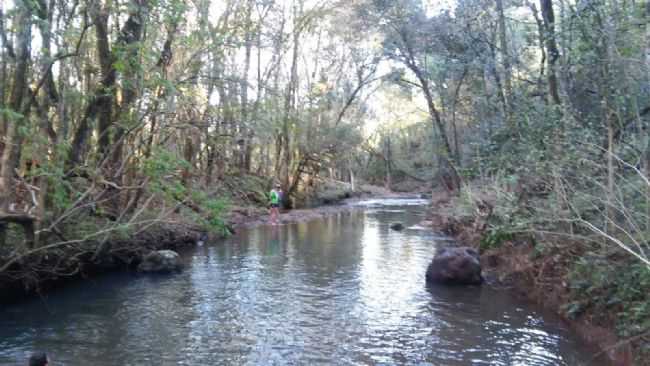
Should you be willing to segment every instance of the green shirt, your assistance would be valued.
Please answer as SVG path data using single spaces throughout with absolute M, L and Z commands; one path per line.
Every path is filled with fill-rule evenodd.
M 274 189 L 270 191 L 270 198 L 271 204 L 279 204 L 280 196 L 279 192 Z

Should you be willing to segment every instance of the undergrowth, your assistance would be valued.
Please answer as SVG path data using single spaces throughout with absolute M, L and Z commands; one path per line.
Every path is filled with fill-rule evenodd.
M 596 321 L 606 322 L 612 319 L 606 319 L 608 313 L 613 315 L 617 332 L 621 337 L 626 338 L 634 336 L 650 330 L 650 270 L 644 265 L 626 260 L 615 261 L 592 254 L 580 258 L 574 265 L 569 276 L 571 292 L 570 302 L 566 306 L 567 314 L 572 317 L 576 317 L 588 310 L 594 316 Z
M 506 189 L 508 182 L 495 180 L 490 184 L 483 185 L 481 190 L 465 187 L 455 203 L 454 214 L 458 216 L 475 215 L 477 205 L 482 200 L 489 200 L 494 207 L 479 244 L 482 251 L 501 247 L 506 242 L 516 242 L 520 239 L 518 233 L 530 233 L 529 237 L 534 239 L 534 247 L 529 259 L 542 261 L 549 256 L 571 252 L 575 242 L 583 238 L 584 251 L 578 249 L 576 259 L 557 262 L 565 268 L 559 269 L 559 273 L 569 273 L 565 279 L 569 287 L 568 299 L 561 309 L 567 316 L 575 319 L 585 315 L 593 323 L 607 327 L 612 326 L 621 339 L 628 339 L 650 332 L 650 268 L 632 257 L 616 246 L 604 243 L 603 239 L 598 237 L 565 219 L 567 215 L 558 204 L 559 198 L 553 193 L 545 197 L 536 197 L 525 202 L 520 202 Z M 589 217 L 589 210 L 582 210 L 584 217 Z M 556 248 L 551 252 L 544 248 Z M 592 245 L 597 242 L 603 245 Z M 556 238 L 571 238 L 566 240 Z

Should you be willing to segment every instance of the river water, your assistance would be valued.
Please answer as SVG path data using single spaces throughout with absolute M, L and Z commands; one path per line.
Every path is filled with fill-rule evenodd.
M 3 308 L 0 312 L 0 365 L 24 365 L 29 351 L 47 350 L 55 365 L 399 365 L 589 365 L 594 352 L 579 343 L 558 320 L 489 287 L 426 287 L 424 277 L 425 271 L 437 245 L 444 245 L 446 240 L 416 225 L 423 217 L 425 209 L 419 200 L 376 200 L 363 203 L 366 207 L 303 223 L 248 229 L 222 242 L 205 244 L 182 254 L 187 268 L 180 274 L 157 276 L 113 274 L 71 285 L 45 298 Z M 401 232 L 391 231 L 388 226 L 395 221 L 404 222 L 409 228 Z

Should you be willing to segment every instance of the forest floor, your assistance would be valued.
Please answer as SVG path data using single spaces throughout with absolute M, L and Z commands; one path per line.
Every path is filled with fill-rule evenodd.
M 609 313 L 595 313 L 595 309 L 588 309 L 577 316 L 572 316 L 566 307 L 570 302 L 570 273 L 574 260 L 582 254 L 575 252 L 577 246 L 572 245 L 556 246 L 541 253 L 534 240 L 523 236 L 507 236 L 497 245 L 485 245 L 488 234 L 489 212 L 482 212 L 482 207 L 475 207 L 471 215 L 459 214 L 460 197 L 453 196 L 444 190 L 433 194 L 431 211 L 426 223 L 432 226 L 435 231 L 451 236 L 460 245 L 468 245 L 479 249 L 481 253 L 481 261 L 486 282 L 491 286 L 510 291 L 517 297 L 540 305 L 546 309 L 559 315 L 585 342 L 597 346 L 601 351 L 593 359 L 606 360 L 616 365 L 650 365 L 650 360 L 645 357 L 649 344 L 643 336 L 629 339 L 621 339 L 616 330 L 616 308 L 612 307 Z M 494 197 L 483 197 L 476 202 L 488 202 Z

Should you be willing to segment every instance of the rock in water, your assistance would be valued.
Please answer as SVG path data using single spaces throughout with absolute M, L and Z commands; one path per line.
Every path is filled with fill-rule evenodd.
M 427 268 L 426 279 L 427 283 L 450 284 L 464 285 L 471 284 L 481 284 L 483 280 L 481 269 L 479 253 L 475 249 L 468 247 L 449 247 L 438 249 L 432 261 Z
M 398 222 L 399 223 L 394 223 L 390 225 L 390 228 L 396 231 L 400 231 L 404 229 L 404 225 L 403 224 Z
M 179 254 L 171 250 L 159 250 L 157 251 L 153 251 L 145 255 L 138 267 L 138 271 L 143 272 L 171 272 L 180 270 L 182 267 Z

